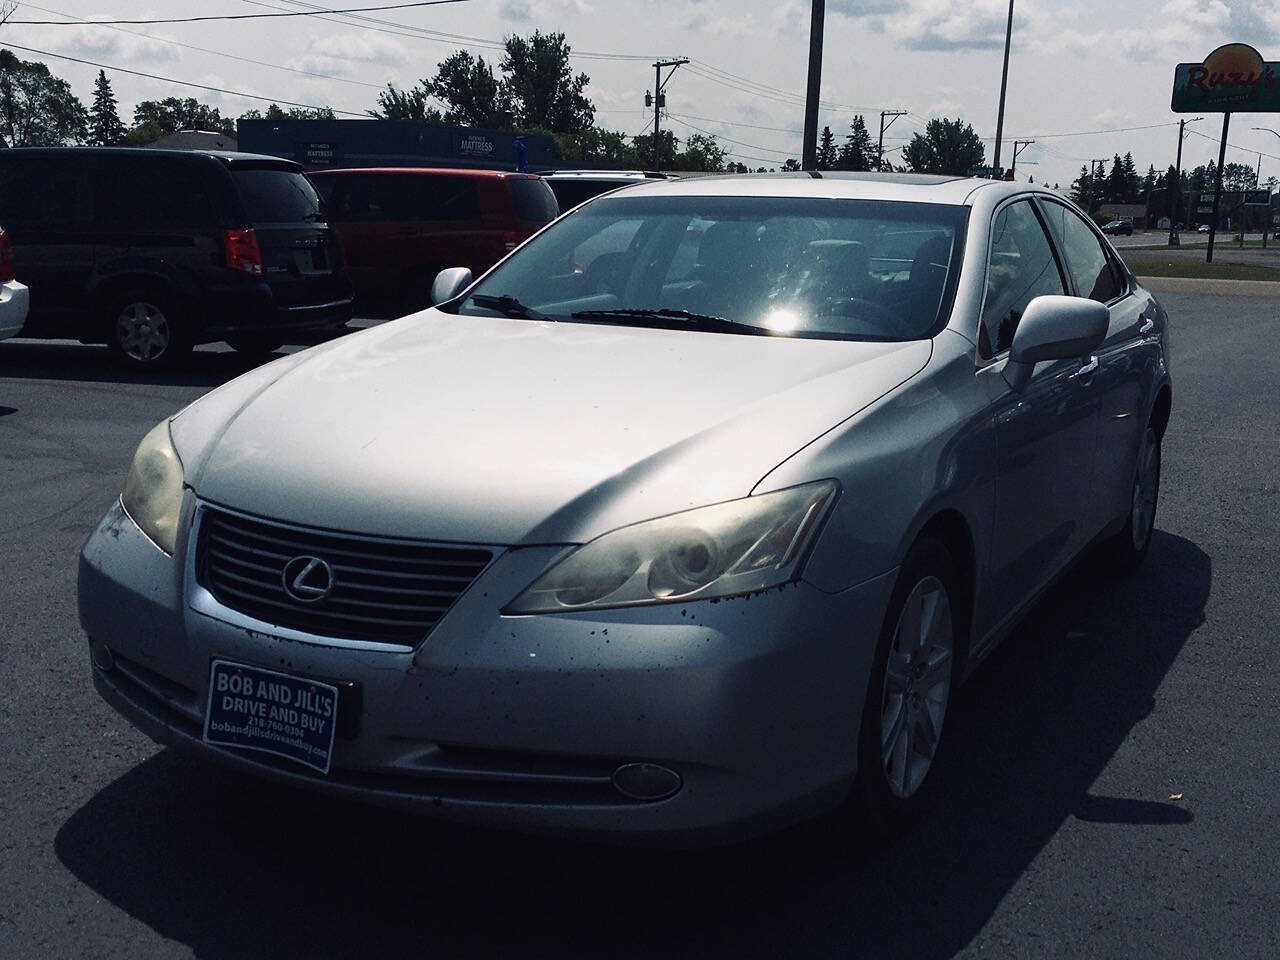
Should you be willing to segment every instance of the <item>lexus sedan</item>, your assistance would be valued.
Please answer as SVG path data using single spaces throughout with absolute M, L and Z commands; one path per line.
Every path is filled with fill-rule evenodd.
M 938 177 L 801 175 L 650 182 L 592 200 L 544 229 L 476 282 L 464 268 L 443 271 L 434 283 L 435 307 L 271 363 L 230 382 L 159 424 L 141 441 L 121 495 L 82 550 L 78 604 L 99 694 L 151 737 L 239 769 L 301 786 L 462 820 L 536 831 L 698 846 L 761 832 L 843 805 L 871 829 L 893 831 L 927 803 L 930 770 L 946 741 L 952 691 L 1075 560 L 1136 568 L 1150 547 L 1171 398 L 1165 314 L 1087 218 L 1058 195 L 1018 184 Z

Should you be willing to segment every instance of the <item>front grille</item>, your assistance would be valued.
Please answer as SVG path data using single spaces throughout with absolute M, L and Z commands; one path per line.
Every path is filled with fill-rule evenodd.
M 430 544 L 357 536 L 288 526 L 205 507 L 202 513 L 197 551 L 197 579 L 223 606 L 274 625 L 329 637 L 414 646 L 430 631 L 491 560 L 491 552 L 481 548 Z M 298 601 L 285 590 L 284 567 L 298 557 L 313 557 L 325 561 L 332 569 L 332 591 L 323 599 L 309 604 Z

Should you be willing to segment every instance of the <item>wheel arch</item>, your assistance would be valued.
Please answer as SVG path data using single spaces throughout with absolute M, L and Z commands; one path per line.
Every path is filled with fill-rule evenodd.
M 904 558 L 921 540 L 933 540 L 941 544 L 953 561 L 961 597 L 954 598 L 953 613 L 958 614 L 957 647 L 958 659 L 962 662 L 967 658 L 970 647 L 971 630 L 977 582 L 977 553 L 971 526 L 964 514 L 951 506 L 938 510 L 925 520 L 902 554 Z
M 1158 438 L 1162 439 L 1167 429 L 1171 415 L 1172 393 L 1170 386 L 1167 382 L 1161 385 L 1153 405 L 1149 422 L 1156 430 Z

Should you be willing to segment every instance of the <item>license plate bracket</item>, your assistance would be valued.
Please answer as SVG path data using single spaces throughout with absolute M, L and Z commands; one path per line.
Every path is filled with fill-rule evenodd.
M 203 736 L 204 742 L 214 745 L 259 751 L 294 761 L 325 774 L 329 772 L 335 734 L 338 724 L 339 690 L 334 684 L 222 660 L 214 660 L 211 665 Z

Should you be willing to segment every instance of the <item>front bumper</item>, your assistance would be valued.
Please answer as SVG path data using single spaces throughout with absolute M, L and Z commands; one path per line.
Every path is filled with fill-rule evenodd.
M 92 641 L 111 648 L 112 668 L 92 667 L 96 689 L 126 718 L 159 742 L 193 750 L 229 765 L 304 787 L 458 819 L 528 830 L 702 845 L 761 832 L 828 809 L 843 799 L 855 772 L 858 726 L 873 653 L 893 578 L 891 573 L 834 596 L 802 583 L 744 598 L 554 616 L 502 617 L 497 611 L 562 551 L 555 546 L 502 552 L 417 648 L 393 651 L 339 645 L 220 615 L 188 573 L 185 558 L 165 556 L 141 533 L 117 503 L 90 538 L 82 553 L 79 581 L 80 620 Z M 308 677 L 355 682 L 359 687 L 358 714 L 358 732 L 335 742 L 331 772 L 321 776 L 287 760 L 206 745 L 201 739 L 210 663 L 214 657 Z M 682 786 L 666 800 L 629 800 L 610 781 L 616 768 L 631 762 L 657 763 L 679 774 Z

